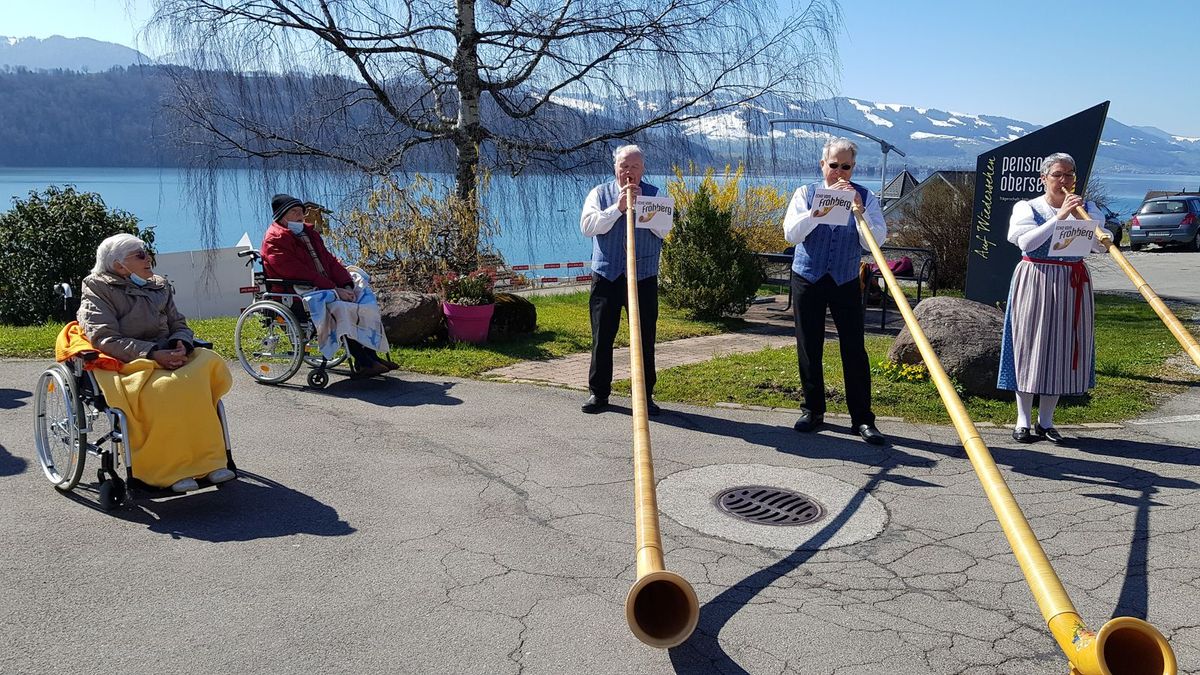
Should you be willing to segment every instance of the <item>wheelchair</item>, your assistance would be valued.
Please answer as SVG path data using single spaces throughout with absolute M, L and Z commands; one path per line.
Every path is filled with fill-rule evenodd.
M 90 455 L 99 459 L 100 465 L 96 471 L 99 506 L 106 512 L 137 498 L 176 495 L 173 491 L 146 485 L 133 476 L 131 452 L 128 442 L 128 423 L 124 411 L 108 406 L 101 389 L 92 372 L 85 369 L 83 364 L 98 357 L 98 352 L 84 352 L 63 362 L 54 364 L 41 373 L 34 393 L 36 454 L 46 477 L 60 492 L 71 492 L 83 478 L 86 458 Z M 222 428 L 228 468 L 237 473 L 230 449 L 230 440 L 223 403 L 218 400 L 217 411 Z M 107 421 L 107 431 L 101 433 L 100 423 L 102 416 Z M 197 340 L 194 346 L 211 348 L 212 344 Z M 205 479 L 196 479 L 201 488 L 212 484 Z
M 263 384 L 280 384 L 294 376 L 305 363 L 312 368 L 306 377 L 309 388 L 323 389 L 329 382 L 328 372 L 348 359 L 348 351 L 343 340 L 332 359 L 325 358 L 318 348 L 315 328 L 305 308 L 302 296 L 294 292 L 295 285 L 308 285 L 306 281 L 268 278 L 263 271 L 256 271 L 253 276 L 258 289 L 255 293 L 254 300 L 238 317 L 234 334 L 236 355 L 243 369 L 256 381 Z M 258 263 L 261 269 L 262 256 L 257 250 L 247 249 L 238 253 L 238 257 L 248 257 L 247 267 Z M 271 286 L 287 286 L 293 288 L 292 292 L 270 291 Z

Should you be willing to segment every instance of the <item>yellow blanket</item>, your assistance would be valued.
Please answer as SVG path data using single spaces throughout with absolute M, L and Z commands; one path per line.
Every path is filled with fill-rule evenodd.
M 184 478 L 198 478 L 227 465 L 224 437 L 217 411 L 217 402 L 232 386 L 232 377 L 224 361 L 210 350 L 197 347 L 190 356 L 187 364 L 175 371 L 159 368 L 151 359 L 139 359 L 125 364 L 119 372 L 92 370 L 109 406 L 122 409 L 127 417 L 133 475 L 150 486 L 167 487 Z

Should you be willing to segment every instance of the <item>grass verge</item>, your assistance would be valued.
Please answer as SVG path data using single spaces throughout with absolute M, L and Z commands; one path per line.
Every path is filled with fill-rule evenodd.
M 392 357 L 406 370 L 429 374 L 474 377 L 489 370 L 513 364 L 523 360 L 542 360 L 590 351 L 591 345 L 588 293 L 583 291 L 578 293 L 529 297 L 537 308 L 538 328 L 535 333 L 480 345 L 437 343 L 392 349 Z M 0 357 L 53 358 L 54 339 L 62 327 L 58 323 L 40 326 L 20 327 L 0 326 Z M 680 311 L 663 305 L 658 323 L 658 341 L 662 342 L 736 330 L 745 324 L 741 319 L 728 319 L 716 322 L 689 320 Z M 235 358 L 233 336 L 236 318 L 218 318 L 188 321 L 197 336 L 213 342 L 215 350 L 227 358 Z M 618 347 L 629 345 L 627 321 L 623 318 L 616 342 Z
M 1146 303 L 1137 298 L 1102 295 L 1096 296 L 1097 387 L 1086 396 L 1062 400 L 1056 418 L 1057 423 L 1111 422 L 1132 418 L 1155 407 L 1167 397 L 1200 380 L 1171 362 L 1181 354 L 1178 344 Z M 533 334 L 482 345 L 440 343 L 392 349 L 392 356 L 406 370 L 428 374 L 470 377 L 523 360 L 549 359 L 590 350 L 590 332 L 586 291 L 575 294 L 531 297 L 538 310 L 538 330 Z M 718 402 L 796 408 L 801 400 L 794 347 L 724 357 L 659 372 L 656 399 L 710 406 Z M 931 381 L 891 381 L 880 370 L 892 341 L 888 336 L 867 336 L 867 349 L 873 367 L 873 407 L 877 415 L 901 417 L 915 422 L 948 423 L 948 417 Z M 59 324 L 27 327 L 0 326 L 0 357 L 51 358 Z M 736 330 L 744 324 L 739 320 L 705 322 L 686 319 L 681 312 L 663 306 L 658 326 L 659 342 Z M 233 338 L 235 318 L 192 320 L 190 324 L 198 335 L 213 342 L 218 353 L 234 359 Z M 972 419 L 1008 425 L 1015 419 L 1015 406 L 1010 399 L 964 398 Z M 846 412 L 840 359 L 836 343 L 827 343 L 824 363 L 830 412 Z M 628 327 L 623 319 L 616 346 L 628 345 Z M 615 382 L 614 391 L 628 393 L 629 381 Z
M 1114 422 L 1139 416 L 1200 378 L 1186 373 L 1170 360 L 1182 353 L 1177 343 L 1144 300 L 1125 297 L 1101 295 L 1096 297 L 1097 386 L 1086 396 L 1065 398 L 1060 402 L 1055 423 Z M 801 398 L 795 347 L 728 356 L 658 372 L 655 399 L 709 405 L 721 402 L 797 409 Z M 893 339 L 887 336 L 867 336 L 866 347 L 875 372 L 872 377 L 872 406 L 877 415 L 901 417 L 916 422 L 945 424 L 950 422 L 932 381 L 892 381 L 880 373 Z M 826 343 L 824 365 L 829 412 L 845 413 L 844 381 L 836 342 Z M 1001 399 L 963 397 L 972 419 L 1010 425 L 1015 419 L 1015 404 L 1009 396 Z M 614 390 L 628 394 L 629 381 L 615 383 Z

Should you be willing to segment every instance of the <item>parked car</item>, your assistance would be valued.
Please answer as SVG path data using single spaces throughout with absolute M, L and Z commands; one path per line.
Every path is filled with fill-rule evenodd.
M 1147 243 L 1170 244 L 1181 244 L 1191 251 L 1200 251 L 1200 197 L 1184 196 L 1154 198 L 1143 202 L 1131 220 L 1129 230 L 1130 248 L 1135 251 L 1142 249 Z

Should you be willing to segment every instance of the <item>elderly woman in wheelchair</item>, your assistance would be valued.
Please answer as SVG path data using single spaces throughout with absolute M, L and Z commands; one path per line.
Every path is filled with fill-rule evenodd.
M 399 367 L 389 359 L 382 358 L 378 352 L 387 353 L 389 346 L 380 315 L 380 309 L 367 273 L 355 267 L 346 267 L 329 252 L 314 224 L 320 207 L 313 203 L 306 213 L 304 202 L 283 193 L 272 199 L 273 220 L 264 237 L 261 252 L 248 249 L 237 254 L 251 259 L 246 264 L 262 263 L 262 272 L 254 275 L 259 289 L 254 302 L 239 315 L 235 330 L 235 349 L 239 362 L 249 375 L 262 384 L 279 384 L 288 380 L 306 363 L 313 368 L 307 376 L 308 386 L 320 389 L 328 384 L 328 371 L 351 357 L 351 377 L 377 377 Z
M 151 260 L 140 238 L 120 233 L 101 242 L 91 274 L 84 279 L 77 319 L 62 330 L 56 345 L 57 364 L 43 373 L 36 392 L 38 452 L 46 475 L 59 489 L 70 490 L 79 482 L 86 453 L 98 455 L 101 504 L 108 508 L 123 501 L 126 486 L 115 469 L 123 462 L 130 482 L 180 493 L 235 479 L 221 399 L 233 382 L 225 361 L 198 342 L 175 305 L 172 290 L 164 278 L 153 274 Z M 91 445 L 86 441 L 93 422 L 103 414 L 109 418 L 111 430 Z M 102 448 L 105 441 L 112 441 L 112 449 Z

